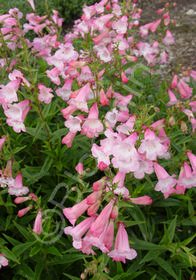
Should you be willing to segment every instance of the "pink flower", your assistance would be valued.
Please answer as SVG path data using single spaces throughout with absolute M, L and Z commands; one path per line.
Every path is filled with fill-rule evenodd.
M 93 138 L 94 136 L 98 137 L 98 132 L 104 131 L 103 130 L 103 126 L 101 122 L 98 118 L 99 111 L 98 110 L 97 103 L 94 103 L 89 112 L 89 114 L 86 120 L 85 120 L 83 125 L 82 128 L 81 134 L 87 134 L 85 135 L 89 138 Z
M 118 183 L 118 185 L 116 186 L 121 187 L 124 185 L 125 176 L 126 174 L 122 172 L 118 171 L 116 175 L 113 179 L 113 184 Z
M 70 132 L 75 133 L 78 131 L 81 131 L 81 123 L 83 118 L 82 116 L 78 116 L 74 117 L 73 116 L 69 116 L 69 118 L 66 122 L 65 120 L 65 124 L 64 122 L 65 126 L 69 128 Z
M 113 219 L 111 219 L 107 228 L 106 231 L 103 242 L 106 248 L 109 250 L 111 249 L 113 245 L 114 233 L 114 223 Z
M 95 216 L 100 206 L 101 202 L 99 199 L 98 201 L 91 205 L 90 206 L 87 211 L 87 214 L 90 216 Z
M 10 74 L 8 76 L 11 81 L 16 80 L 20 80 L 21 78 L 21 84 L 24 85 L 26 84 L 26 86 L 30 87 L 30 83 L 25 79 L 22 72 L 18 70 L 14 69 L 12 73 L 8 73 Z
M 141 37 L 144 37 L 148 35 L 148 32 L 150 27 L 152 23 L 148 23 L 148 24 L 141 26 L 140 27 L 140 33 Z
M 18 173 L 18 174 L 14 181 L 13 185 L 10 185 L 8 191 L 9 194 L 19 196 L 26 195 L 29 191 L 29 189 L 27 187 L 23 186 L 22 181 L 22 176 L 21 174 L 23 173 Z
M 192 112 L 196 112 L 196 101 L 191 101 L 189 104 L 189 105 L 191 108 Z
M 178 184 L 185 187 L 186 188 L 196 187 L 196 173 L 192 172 L 191 167 L 186 163 L 188 162 L 184 162 L 184 174 L 183 174 L 184 176 L 178 180 Z
M 14 180 L 12 176 L 12 159 L 10 159 L 7 163 L 5 170 L 4 171 L 2 175 L 1 173 L 0 181 L 1 187 L 4 188 L 7 186 L 13 186 L 14 184 Z
M 107 177 L 104 177 L 99 180 L 93 183 L 93 187 L 91 188 L 95 191 L 98 191 L 104 189 L 105 185 L 106 187 Z
M 100 147 L 95 144 L 94 143 L 91 149 L 92 155 L 97 158 L 98 162 L 98 168 L 102 167 L 103 165 L 103 163 L 106 168 L 103 169 L 105 169 L 110 165 L 110 161 L 109 156 L 105 153 L 104 152 L 103 147 Z
M 77 249 L 81 249 L 82 247 L 82 237 L 89 228 L 94 220 L 95 220 L 95 217 L 89 217 L 80 223 L 75 227 L 67 227 L 64 229 L 64 233 L 72 236 L 73 238 L 73 247 Z
M 16 103 L 12 105 L 11 104 L 7 105 L 5 109 L 4 110 L 5 115 L 8 117 L 7 121 L 6 121 L 8 125 L 13 127 L 14 131 L 18 133 L 22 131 L 26 132 L 26 130 L 23 121 L 24 123 L 25 118 L 27 114 L 31 108 L 29 105 L 30 104 L 30 100 L 23 100 L 22 102 Z
M 21 79 L 17 79 L 17 80 L 10 81 L 6 86 L 2 85 L 0 85 L 1 89 L 0 90 L 0 104 L 4 105 L 7 104 L 11 104 L 13 102 L 18 102 L 17 91 L 20 85 L 21 81 Z
M 121 78 L 123 83 L 128 83 L 129 79 L 127 77 L 124 72 L 121 72 Z
M 82 163 L 78 163 L 76 167 L 75 168 L 77 172 L 81 175 L 84 173 L 84 168 Z
M 85 111 L 87 114 L 88 112 L 87 99 L 89 95 L 91 92 L 90 84 L 88 83 L 86 84 L 80 89 L 79 93 L 76 97 L 69 100 L 68 103 L 70 105 L 71 105 L 75 106 L 78 110 Z
M 196 173 L 196 156 L 190 152 L 186 152 L 186 153 L 188 156 L 191 163 L 192 168 L 194 173 Z
M 74 226 L 76 221 L 79 216 L 80 216 L 88 209 L 89 205 L 87 203 L 87 199 L 84 199 L 84 200 L 70 208 L 67 208 L 63 209 L 63 212 L 66 217 L 73 226 Z
M 18 211 L 18 212 L 17 216 L 20 217 L 24 216 L 27 212 L 33 208 L 33 205 L 29 205 L 29 206 Z
M 63 136 L 62 143 L 62 144 L 66 144 L 69 149 L 72 145 L 73 140 L 76 135 L 77 132 L 70 132 L 72 131 L 68 132 L 68 133 L 64 138 Z
M 39 210 L 34 223 L 33 231 L 39 235 L 41 234 L 42 228 L 42 212 L 43 211 Z
M 99 35 L 92 39 L 95 44 L 96 45 L 100 44 L 103 39 L 108 36 L 109 30 L 110 29 L 107 29 L 100 34 Z
M 150 205 L 152 203 L 152 199 L 148 196 L 141 196 L 143 197 L 132 198 L 128 199 L 133 203 L 139 205 Z
M 38 94 L 38 98 L 41 102 L 42 100 L 45 104 L 49 104 L 51 101 L 51 99 L 55 96 L 50 92 L 54 91 L 50 88 L 48 88 L 43 85 L 39 84 L 38 87 L 38 88 L 40 92 L 39 96 Z
M 34 2 L 33 0 L 27 0 L 31 6 L 34 11 L 35 11 L 35 7 Z
M 180 102 L 176 97 L 174 93 L 170 90 L 168 90 L 168 93 L 170 100 L 167 104 L 167 106 L 171 106 L 177 104 L 179 102 Z
M 134 177 L 138 179 L 140 179 L 144 178 L 146 172 L 146 174 L 152 174 L 154 170 L 153 167 L 153 162 L 149 160 L 145 160 L 144 156 L 140 155 L 139 161 L 137 162 L 139 162 L 139 166 L 137 170 L 135 171 L 134 172 Z
M 69 119 L 70 115 L 76 111 L 77 109 L 75 106 L 71 105 L 69 105 L 69 106 L 61 110 L 62 113 L 64 118 L 67 119 Z
M 137 253 L 134 249 L 130 249 L 129 244 L 128 236 L 123 224 L 124 223 L 119 223 L 119 227 L 115 242 L 115 249 L 108 253 L 109 258 L 110 257 L 113 258 L 113 261 L 122 261 L 123 263 L 127 262 L 124 260 L 127 259 L 131 260 L 137 257 Z
M 168 60 L 169 56 L 165 51 L 163 51 L 160 56 L 161 61 L 159 62 L 162 63 L 167 63 L 167 58 Z
M 95 191 L 88 196 L 87 197 L 87 204 L 92 205 L 96 203 L 98 201 L 102 194 L 102 190 L 98 191 Z
M 162 39 L 163 43 L 165 43 L 167 45 L 171 45 L 175 43 L 175 42 L 174 38 L 169 30 L 168 31 L 167 29 L 165 38 Z
M 159 164 L 155 162 L 154 164 L 154 168 L 159 181 L 158 182 L 156 185 L 155 190 L 157 191 L 161 191 L 164 195 L 165 199 L 166 198 L 172 193 L 175 193 L 175 189 L 173 187 L 176 185 L 177 181 L 178 180 L 173 179 L 173 177 L 168 174 L 164 168 L 159 165 Z
M 114 200 L 111 200 L 107 205 L 101 212 L 97 218 L 92 224 L 90 228 L 90 232 L 94 234 L 92 235 L 99 236 L 104 230 L 106 225 L 107 225 L 114 203 Z
M 0 268 L 3 266 L 7 266 L 8 265 L 8 261 L 4 256 L 3 254 L 0 254 Z
M 192 95 L 193 88 L 192 90 L 191 86 L 190 88 L 188 84 L 183 81 L 183 79 L 180 79 L 179 83 L 178 84 L 178 88 L 180 95 L 182 99 L 186 98 L 187 99 L 191 97 Z
M 48 77 L 51 81 L 57 85 L 60 85 L 61 82 L 59 76 L 61 71 L 60 70 L 59 71 L 56 67 L 51 70 L 46 70 L 46 73 Z
M 167 26 L 170 22 L 169 12 L 168 12 L 163 15 L 164 21 L 164 25 Z
M 89 243 L 89 245 L 94 246 L 98 248 L 103 252 L 107 252 L 109 251 L 107 247 L 105 246 L 104 241 L 104 240 L 106 233 L 108 225 L 108 223 L 107 222 L 103 229 L 99 234 L 95 233 L 90 230 L 88 232 L 84 238 L 84 242 Z
M 128 25 L 127 20 L 128 20 L 127 16 L 125 16 L 121 17 L 118 21 L 113 21 L 112 28 L 113 26 L 113 30 L 114 28 L 118 34 L 125 34 L 127 30 Z
M 102 105 L 103 106 L 109 105 L 109 100 L 105 94 L 103 90 L 104 89 L 101 89 L 100 94 L 100 102 Z
M 157 156 L 161 156 L 167 152 L 167 147 L 161 144 L 160 138 L 156 136 L 155 133 L 148 128 L 145 130 L 144 140 L 140 140 L 143 141 L 138 150 L 141 154 L 145 153 L 147 161 L 148 160 L 156 160 L 157 158 Z
M 177 87 L 177 75 L 174 75 L 171 85 L 172 90 L 173 89 Z
M 28 196 L 24 197 L 18 197 L 13 201 L 17 204 L 19 204 L 27 201 L 30 200 L 36 201 L 37 200 L 37 196 L 33 193 L 30 193 Z
M 161 22 L 161 19 L 157 20 L 157 21 L 152 23 L 150 26 L 150 28 L 151 32 L 155 32 Z
M 58 88 L 56 91 L 56 94 L 64 100 L 66 100 L 66 102 L 69 98 L 71 93 L 71 89 L 73 81 L 73 79 L 68 79 L 65 83 L 62 88 Z

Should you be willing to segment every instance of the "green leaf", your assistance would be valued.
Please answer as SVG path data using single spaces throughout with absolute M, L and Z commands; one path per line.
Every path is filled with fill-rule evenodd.
M 29 254 L 30 257 L 32 257 L 38 253 L 39 253 L 42 248 L 39 244 L 35 246 L 34 246 L 31 250 Z
M 168 262 L 163 259 L 159 257 L 158 256 L 155 260 L 159 266 L 161 266 L 167 273 L 171 275 L 174 279 L 179 280 L 179 278 L 174 271 L 169 263 L 170 262 Z
M 153 251 L 149 251 L 145 256 L 140 263 L 141 264 L 146 263 L 144 262 L 148 262 L 157 258 L 160 254 L 164 252 L 163 250 L 151 250 Z
M 30 232 L 29 232 L 25 229 L 23 229 L 25 228 L 15 222 L 14 220 L 13 222 L 14 224 L 18 230 L 25 238 L 25 239 L 29 240 L 33 240 L 34 239 Z
M 51 139 L 51 141 L 55 141 L 55 140 L 60 138 L 60 137 L 64 136 L 68 133 L 68 129 L 66 128 L 61 128 L 63 129 L 59 129 L 54 132 L 53 133 Z
M 45 264 L 42 260 L 42 262 L 37 263 L 35 267 L 35 269 L 34 280 L 40 280 L 41 274 L 45 266 Z
M 192 241 L 196 236 L 196 232 L 195 234 L 182 242 L 180 244 L 184 246 L 188 245 L 191 241 L 192 243 Z
M 18 246 L 16 245 L 23 244 L 17 240 L 14 239 L 10 237 L 5 234 L 2 235 L 14 246 Z
M 133 204 L 130 203 L 125 201 L 120 201 L 119 204 L 119 208 L 129 207 L 132 208 L 134 207 Z
M 124 272 L 121 262 L 117 262 L 117 273 L 120 274 L 124 273 Z
M 52 247 L 45 248 L 44 251 L 46 254 L 50 254 L 58 256 L 62 256 L 62 254 L 58 251 L 56 247 L 52 246 Z
M 113 278 L 111 279 L 116 280 L 130 280 L 134 279 L 138 276 L 144 273 L 146 271 L 139 271 L 141 272 L 131 273 L 131 274 L 127 272 L 126 273 L 122 273 L 117 275 Z
M 170 224 L 168 229 L 169 241 L 172 242 L 174 237 L 176 228 L 176 224 L 177 216 L 175 216 L 175 217 Z
M 19 260 L 18 260 L 16 255 L 7 248 L 5 247 L 3 248 L 1 248 L 1 253 L 5 255 L 5 257 L 19 264 L 20 264 Z
M 81 280 L 81 278 L 76 277 L 72 275 L 66 274 L 68 273 L 62 273 L 70 279 L 73 280 Z
M 29 280 L 35 280 L 34 273 L 30 267 L 23 263 L 22 267 L 21 265 L 17 273 L 18 274 L 22 276 L 23 277 L 25 277 Z
M 134 238 L 132 238 L 132 242 L 134 242 L 134 245 L 131 246 L 135 249 L 151 250 L 165 250 L 166 248 L 167 247 L 155 244 L 145 241 Z
M 17 147 L 13 149 L 13 153 L 14 155 L 21 151 L 27 147 L 27 145 L 22 146 L 24 147 Z
M 14 247 L 12 250 L 13 253 L 16 254 L 17 258 L 19 256 L 25 251 L 34 245 L 36 241 L 32 242 L 28 242 L 20 244 Z
M 88 256 L 81 254 L 67 254 L 61 257 L 57 257 L 53 260 L 48 263 L 53 264 L 59 264 L 72 263 L 78 260 L 80 260 L 84 258 L 89 258 L 92 256 Z
M 36 128 L 26 127 L 26 132 L 31 135 L 34 136 L 33 142 L 34 141 L 37 139 L 44 140 L 42 141 L 47 141 L 48 139 L 48 137 L 46 133 L 42 131 L 42 129 L 44 125 L 44 124 L 45 123 L 42 122 L 38 123 L 38 124 Z

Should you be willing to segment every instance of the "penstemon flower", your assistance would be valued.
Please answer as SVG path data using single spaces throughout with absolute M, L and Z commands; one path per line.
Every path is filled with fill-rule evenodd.
M 129 245 L 128 236 L 123 224 L 124 223 L 119 223 L 119 227 L 118 232 L 116 237 L 114 250 L 108 253 L 108 256 L 112 258 L 116 261 L 122 261 L 123 263 L 127 262 L 124 260 L 128 259 L 131 260 L 135 258 L 136 258 L 137 254 L 135 250 L 130 248 Z
M 2 266 L 7 266 L 8 265 L 8 261 L 3 254 L 0 254 L 0 270 Z

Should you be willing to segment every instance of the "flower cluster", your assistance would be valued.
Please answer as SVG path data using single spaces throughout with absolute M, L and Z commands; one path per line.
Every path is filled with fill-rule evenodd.
M 170 25 L 174 23 L 170 18 L 168 5 L 157 11 L 161 18 L 153 22 L 139 26 L 142 12 L 135 4 L 128 0 L 120 4 L 117 0 L 103 0 L 91 6 L 84 6 L 82 18 L 76 21 L 72 31 L 66 34 L 62 42 L 59 37 L 59 31 L 63 21 L 54 10 L 51 16 L 39 16 L 34 13 L 27 14 L 26 18 L 28 22 L 21 26 L 20 21 L 23 15 L 18 9 L 11 9 L 8 14 L 0 16 L 1 32 L 1 41 L 0 46 L 4 51 L 4 58 L 0 59 L 0 67 L 9 73 L 5 84 L 0 84 L 0 103 L 7 118 L 6 123 L 17 133 L 26 132 L 25 121 L 31 113 L 37 113 L 42 121 L 49 139 L 51 132 L 42 112 L 56 100 L 60 101 L 60 110 L 67 133 L 60 142 L 70 148 L 74 146 L 74 138 L 79 134 L 85 135 L 91 146 L 92 157 L 97 160 L 97 167 L 104 176 L 93 184 L 92 188 L 93 192 L 73 207 L 63 209 L 63 213 L 72 225 L 64 229 L 65 234 L 73 236 L 73 247 L 87 254 L 95 254 L 93 247 L 98 248 L 116 261 L 133 260 L 137 255 L 136 251 L 130 248 L 125 222 L 120 210 L 122 201 L 140 205 L 149 205 L 153 202 L 149 196 L 132 192 L 126 182 L 127 178 L 135 181 L 144 180 L 146 176 L 156 174 L 155 178 L 154 191 L 160 191 L 166 199 L 172 194 L 184 194 L 186 189 L 196 186 L 196 156 L 188 149 L 183 156 L 187 160 L 180 162 L 179 175 L 175 174 L 169 175 L 163 162 L 169 161 L 172 157 L 171 140 L 168 133 L 168 126 L 173 126 L 175 122 L 174 113 L 179 112 L 186 115 L 192 126 L 192 132 L 190 138 L 196 131 L 196 120 L 194 114 L 196 110 L 196 104 L 192 82 L 196 80 L 196 72 L 192 70 L 175 74 L 171 83 L 171 88 L 167 89 L 169 100 L 166 107 L 173 112 L 169 118 L 159 118 L 156 107 L 152 105 L 150 109 L 143 106 L 140 112 L 140 97 L 146 94 L 131 88 L 134 81 L 134 71 L 138 61 L 146 61 L 150 74 L 154 73 L 152 66 L 166 63 L 169 56 L 164 49 L 165 45 L 170 45 L 174 43 L 174 38 L 169 29 Z M 37 204 L 38 211 L 35 221 L 33 231 L 40 235 L 42 231 L 42 209 L 35 194 L 31 193 L 27 196 L 29 189 L 22 182 L 22 173 L 18 172 L 15 178 L 12 177 L 12 160 L 9 156 L 5 170 L 1 171 L 0 183 L 2 188 L 7 187 L 9 195 L 16 195 L 15 204 L 31 201 L 28 206 L 18 211 L 18 216 L 22 217 Z M 149 32 L 155 33 L 162 25 L 164 36 L 150 44 L 143 41 Z M 81 178 L 85 174 L 84 166 L 81 162 L 75 167 Z M 49 141 L 50 150 L 44 153 L 54 158 L 53 149 L 54 142 Z M 7 136 L 2 136 L 0 140 L 0 152 L 4 149 Z M 30 30 L 36 34 L 32 42 L 25 38 Z M 76 221 L 87 211 L 88 217 L 76 225 Z M 186 135 L 188 129 L 185 122 L 181 121 L 181 127 Z M 7 265 L 5 257 L 0 254 L 0 265 Z M 32 65 L 36 66 L 40 77 L 35 75 L 31 69 Z M 12 51 L 18 53 L 14 59 L 9 55 Z M 33 10 L 35 9 L 33 0 L 28 0 Z M 21 48 L 27 65 L 21 59 Z M 155 110 L 154 116 L 149 113 L 151 108 Z M 115 244 L 113 249 L 115 231 L 116 233 Z M 145 101 L 149 96 L 144 96 Z M 41 125 L 37 130 L 41 130 Z

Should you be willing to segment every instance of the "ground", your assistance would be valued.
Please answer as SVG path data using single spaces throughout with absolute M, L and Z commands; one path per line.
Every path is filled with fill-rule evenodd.
M 170 75 L 175 72 L 179 65 L 180 64 L 186 67 L 190 67 L 196 71 L 196 0 L 176 0 L 177 6 L 170 9 L 170 17 L 176 22 L 170 29 L 170 30 L 175 38 L 175 45 L 167 46 L 166 50 L 170 56 L 169 62 L 159 70 L 165 75 Z M 159 15 L 157 14 L 157 10 L 164 7 L 165 3 L 169 2 L 169 0 L 138 0 L 138 5 L 143 9 L 142 18 L 143 24 L 153 21 L 159 18 Z M 149 40 L 153 39 L 149 35 Z

